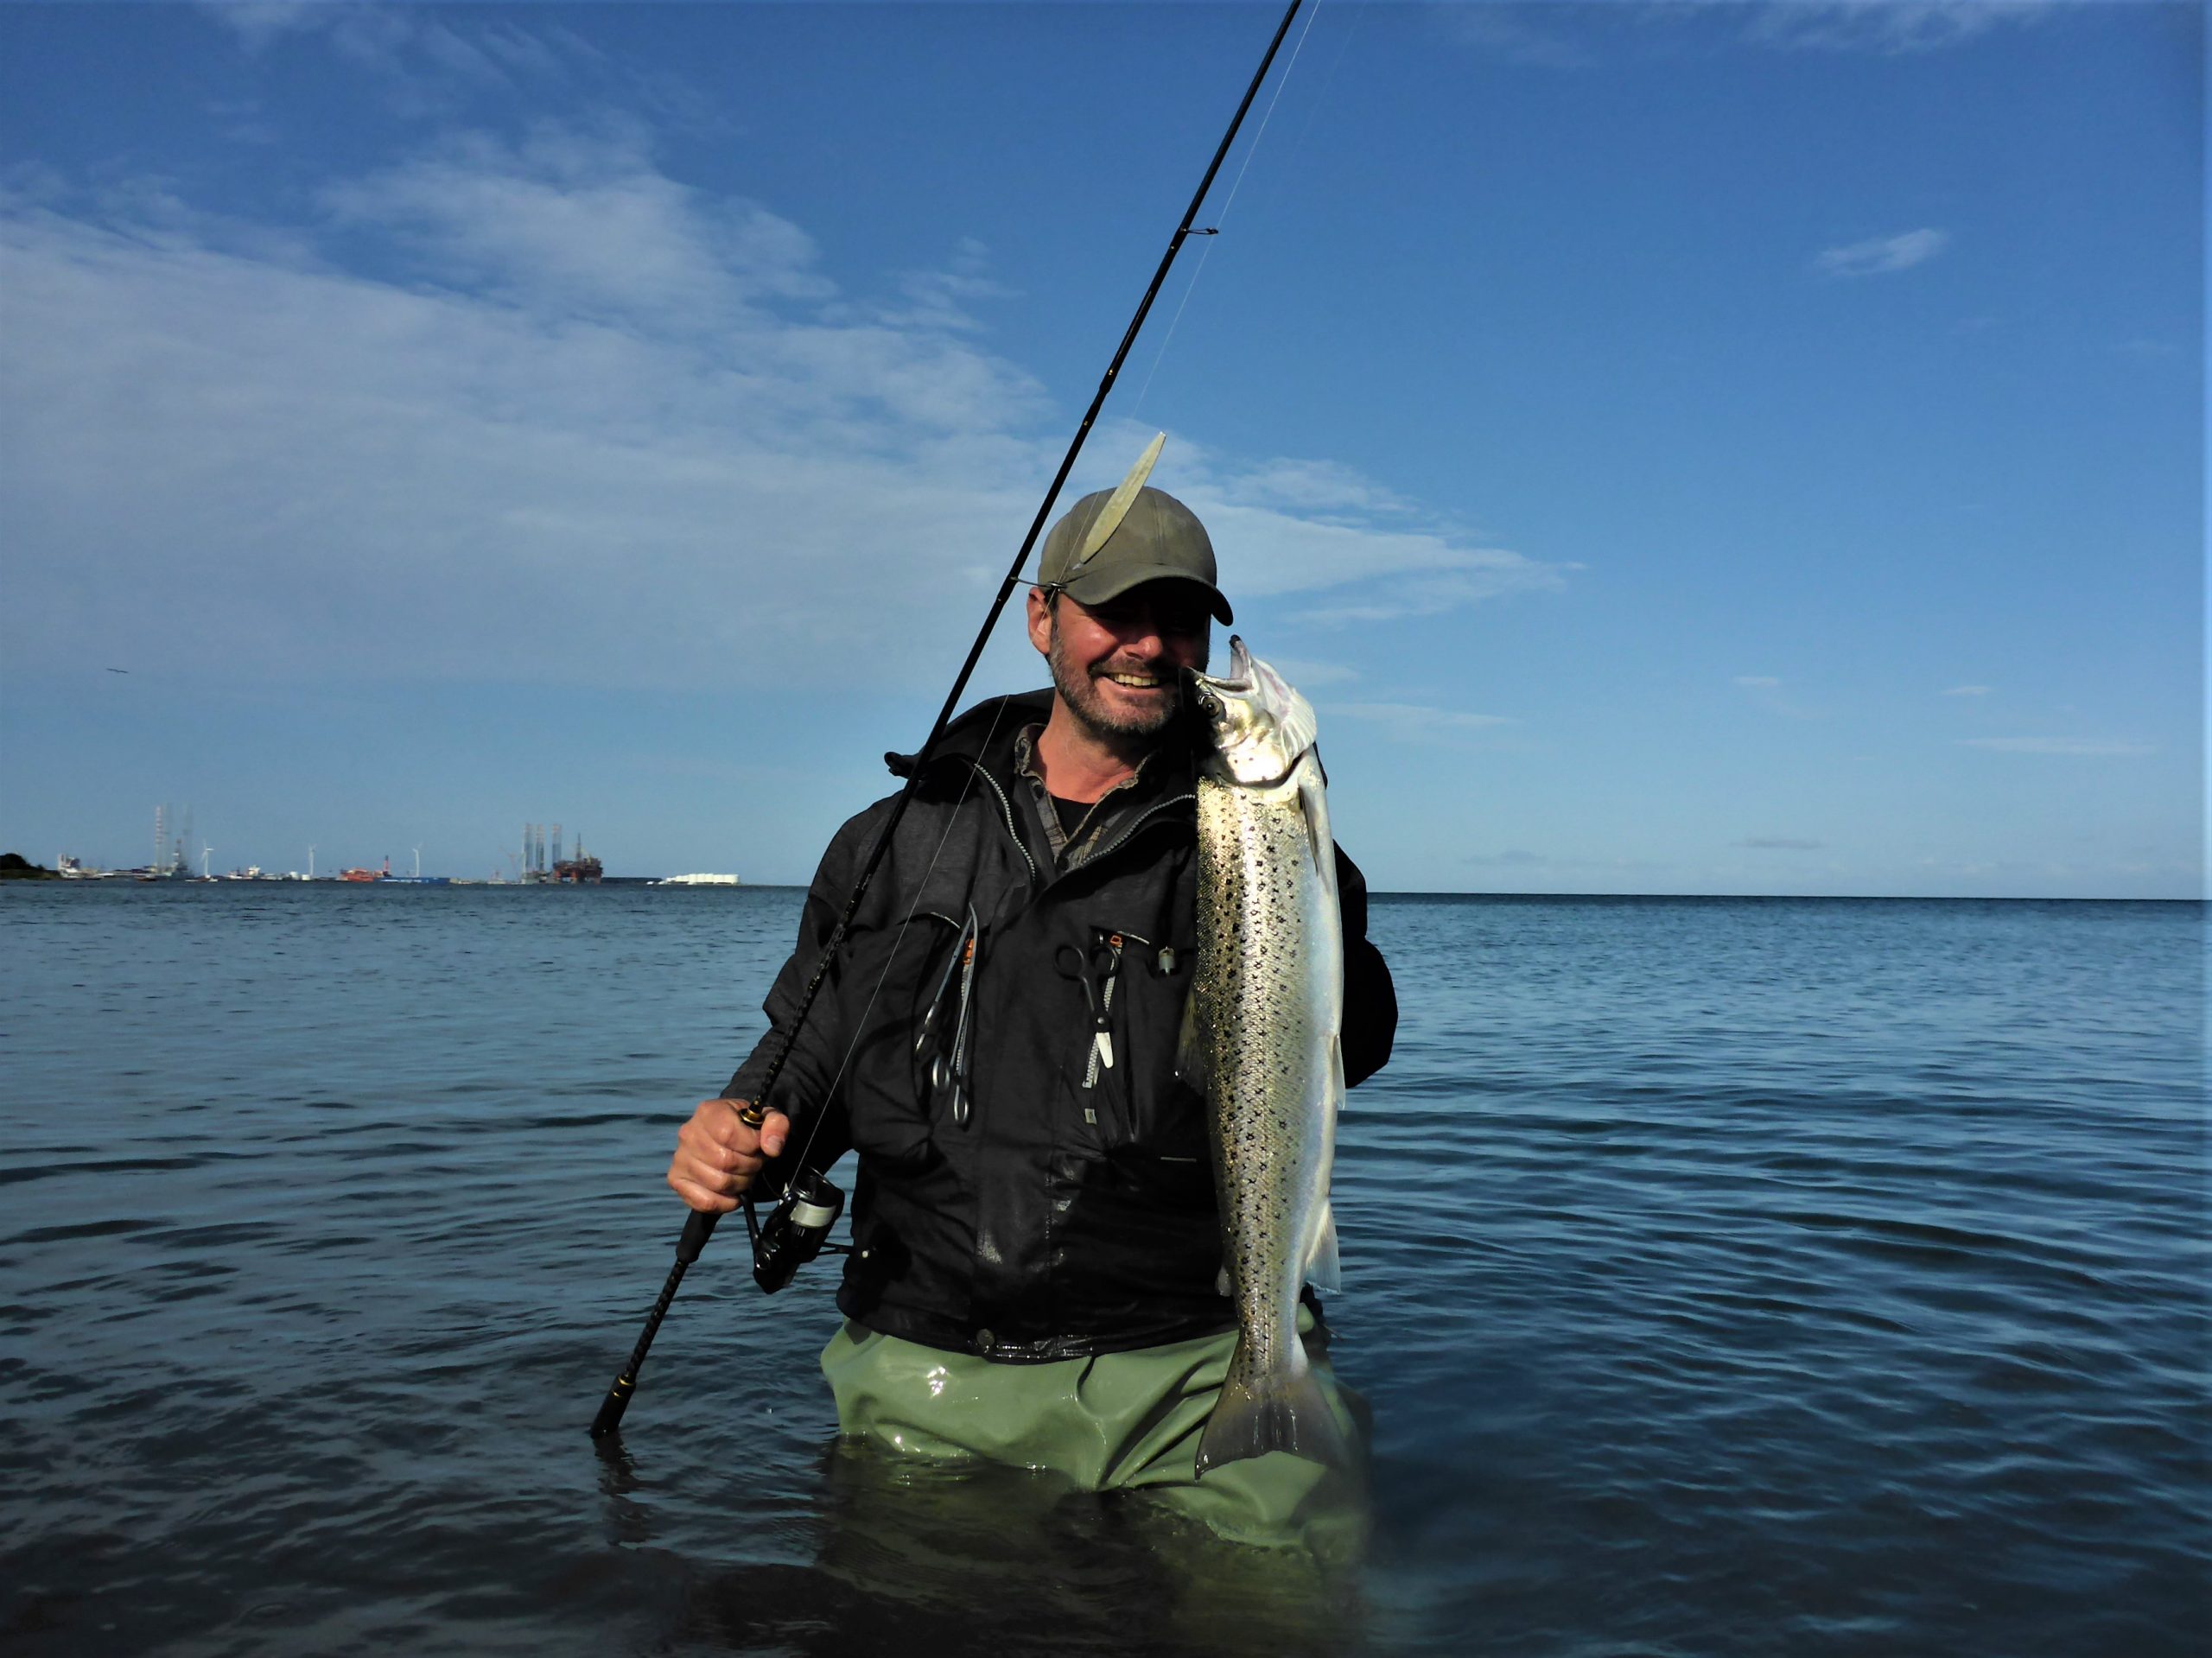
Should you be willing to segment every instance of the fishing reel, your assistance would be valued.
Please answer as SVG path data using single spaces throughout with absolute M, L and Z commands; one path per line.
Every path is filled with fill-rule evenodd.
M 827 1247 L 834 1253 L 848 1253 L 845 1246 L 826 1244 L 827 1234 L 841 1215 L 845 1195 L 820 1174 L 804 1170 L 795 1177 L 765 1222 L 755 1223 L 753 1205 L 747 1202 L 746 1210 L 753 1248 L 753 1277 L 764 1293 L 772 1294 L 788 1284 L 796 1271 Z

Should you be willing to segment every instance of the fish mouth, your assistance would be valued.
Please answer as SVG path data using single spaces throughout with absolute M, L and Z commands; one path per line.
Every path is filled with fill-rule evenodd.
M 1186 670 L 1194 684 L 1230 693 L 1245 693 L 1254 689 L 1251 658 L 1240 636 L 1232 635 L 1230 640 L 1230 663 L 1226 675 L 1211 676 L 1193 669 Z

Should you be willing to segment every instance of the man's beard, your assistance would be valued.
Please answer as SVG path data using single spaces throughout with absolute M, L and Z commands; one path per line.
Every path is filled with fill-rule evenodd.
M 1181 711 L 1182 695 L 1179 674 L 1171 681 L 1172 696 L 1161 698 L 1152 711 L 1125 714 L 1107 706 L 1090 673 L 1067 660 L 1064 640 L 1055 619 L 1052 627 L 1047 660 L 1056 689 L 1079 724 L 1095 736 L 1110 740 L 1157 735 L 1173 724 Z

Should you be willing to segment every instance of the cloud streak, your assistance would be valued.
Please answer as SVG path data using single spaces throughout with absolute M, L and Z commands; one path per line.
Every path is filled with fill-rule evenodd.
M 1436 14 L 1453 40 L 1481 54 L 1512 63 L 1560 69 L 1580 69 L 1592 67 L 1597 60 L 1585 46 L 1562 30 L 1537 23 L 1542 8 L 1484 3 L 1440 7 Z
M 652 168 L 642 134 L 625 126 L 598 135 L 543 127 L 518 147 L 477 133 L 457 136 L 429 156 L 325 191 L 322 203 L 340 230 L 366 230 L 414 253 L 418 272 L 514 303 L 575 317 L 608 316 L 704 333 L 753 320 L 760 303 L 775 299 L 828 300 L 836 290 L 818 272 L 813 240 L 795 224 L 748 200 L 713 198 L 670 180 Z
M 2156 752 L 2154 745 L 2131 740 L 2031 736 L 1956 739 L 1960 746 L 2000 753 L 2089 758 L 2128 758 L 2145 756 Z
M 1785 693 L 1783 680 L 1777 677 L 1760 675 L 1739 675 L 1734 677 L 1733 683 L 1751 703 L 1769 713 L 1789 719 L 1806 720 L 1816 717 L 1813 711 L 1799 704 Z
M 1925 227 L 1897 234 L 1827 249 L 1815 256 L 1814 267 L 1821 275 L 1836 279 L 1851 279 L 1899 273 L 1925 264 L 1944 251 L 1950 239 L 1948 232 L 1937 228 Z
M 1396 702 L 1370 702 L 1329 704 L 1325 712 L 1328 716 L 1342 716 L 1375 725 L 1387 740 L 1402 743 L 1466 746 L 1476 736 L 1520 722 L 1509 717 L 1450 710 L 1427 705 Z
M 1300 612 L 1296 619 L 1326 626 L 1372 625 L 1444 612 L 1516 593 L 1560 589 L 1567 573 L 1581 567 L 1572 563 L 1544 564 L 1505 549 L 1461 549 L 1440 535 L 1418 532 L 1381 538 L 1391 549 L 1401 579 L 1383 592 L 1337 598 L 1329 604 Z M 1332 569 L 1345 578 L 1357 573 L 1357 564 L 1328 553 L 1325 537 L 1313 539 L 1308 550 L 1323 556 L 1282 572 L 1302 587 L 1337 585 L 1327 579 Z M 1268 591 L 1268 578 L 1261 575 L 1258 590 Z
M 283 226 L 221 219 L 147 188 L 73 200 L 64 180 L 0 201 L 0 276 L 10 311 L 0 343 L 0 510 L 22 564 L 73 573 L 22 594 L 4 621 L 11 666 L 30 671 L 105 653 L 174 670 L 259 677 L 448 677 L 666 686 L 832 672 L 865 684 L 932 678 L 941 666 L 928 642 L 965 629 L 1021 534 L 1065 440 L 1055 401 L 1030 373 L 983 345 L 995 283 L 987 248 L 963 240 L 934 268 L 887 274 L 878 295 L 831 280 L 806 229 L 764 204 L 691 189 L 659 171 L 637 130 L 541 128 L 515 143 L 465 133 L 326 190 L 316 219 Z M 1560 567 L 1476 547 L 1371 480 L 1326 461 L 1228 458 L 1178 435 L 1177 491 L 1205 518 L 1237 598 L 1326 593 L 1332 620 L 1375 619 L 1560 583 Z M 1094 441 L 1103 473 L 1126 463 L 1112 426 Z
M 1893 56 L 1924 54 L 1966 44 L 1999 27 L 2034 22 L 2052 10 L 2047 0 L 1779 0 L 1751 8 L 1744 37 L 1751 42 L 1779 50 L 1868 54 Z

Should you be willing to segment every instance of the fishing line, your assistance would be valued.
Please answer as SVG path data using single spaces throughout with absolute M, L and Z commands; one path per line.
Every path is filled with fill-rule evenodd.
M 867 1031 L 868 1019 L 928 888 L 929 880 L 957 823 L 959 811 L 971 791 L 977 774 L 976 765 L 971 764 L 927 866 L 915 888 L 915 897 L 894 937 L 883 968 L 863 1008 L 833 1077 L 813 1110 L 809 1132 L 791 1166 L 796 1171 L 806 1168 L 808 1155 L 852 1058 Z M 987 753 L 1009 699 L 999 698 L 977 755 Z
M 1318 1 L 1300 34 L 1289 62 L 1263 117 L 1261 125 L 1247 151 L 1220 213 L 1215 216 L 1216 230 L 1225 223 L 1243 177 L 1265 137 L 1268 122 L 1294 71 L 1297 59 L 1320 9 Z
M 1340 41 L 1339 48 L 1310 106 L 1307 117 L 1286 160 L 1287 164 L 1295 161 L 1321 109 L 1326 105 L 1328 94 L 1362 20 L 1363 8 L 1354 6 L 1351 11 L 1351 24 Z
M 972 789 L 976 773 L 971 766 L 916 891 L 915 898 L 893 940 L 884 965 L 822 1100 L 817 1103 L 806 1138 L 792 1166 L 804 1168 L 821 1125 L 829 1115 L 828 1108 L 866 1032 L 867 1023 L 915 915 L 918 912 L 923 893 L 957 821 L 958 813 Z M 1208 241 L 1173 317 L 1158 353 L 1132 409 L 1132 414 L 1141 409 L 1144 397 L 1172 340 L 1181 315 L 1202 276 L 1217 235 L 1228 217 L 1246 173 L 1265 138 L 1274 112 L 1295 72 L 1296 64 L 1322 6 L 1316 0 L 1256 130 L 1212 228 L 1205 232 Z M 979 753 L 987 753 L 1007 704 L 1002 698 L 996 707 Z M 1341 62 L 1343 50 L 1341 47 L 1337 61 Z
M 875 874 L 978 662 L 1090 432 L 1186 238 L 1305 0 L 1289 0 L 1263 56 L 1220 140 L 1091 398 L 907 778 L 868 851 L 842 912 L 811 970 L 797 1008 L 756 1087 L 760 1097 L 741 1111 L 751 1127 L 759 1128 L 776 1083 L 831 969 Z M 721 1217 L 718 1210 L 692 1210 L 677 1246 L 676 1259 L 636 1344 L 591 1424 L 591 1436 L 601 1439 L 618 1429 L 650 1349 L 690 1267 L 708 1243 Z M 753 1209 L 748 1200 L 744 1206 L 750 1224 Z
M 1227 219 L 1243 176 L 1265 136 L 1274 109 L 1287 88 L 1305 41 L 1321 8 L 1316 0 L 1281 79 L 1245 155 L 1220 213 L 1216 216 L 1213 226 L 1203 233 L 1209 238 L 1179 303 L 1132 408 L 1132 415 L 1141 411 L 1152 383 L 1172 341 L 1184 311 L 1201 278 L 1216 238 Z

